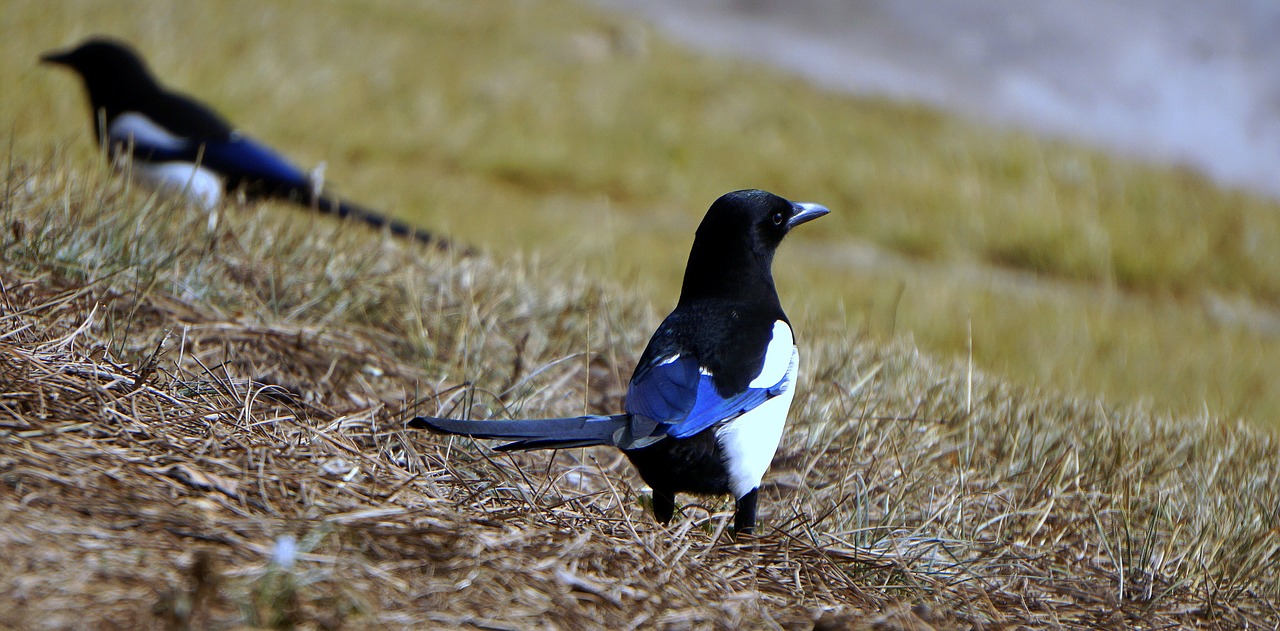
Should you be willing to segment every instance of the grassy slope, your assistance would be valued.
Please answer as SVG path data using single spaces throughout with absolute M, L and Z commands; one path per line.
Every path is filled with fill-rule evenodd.
M 762 495 L 762 536 L 737 547 L 722 536 L 731 508 L 723 499 L 689 504 L 670 530 L 653 525 L 637 496 L 644 487 L 617 453 L 601 449 L 496 457 L 469 444 L 398 431 L 408 405 L 486 417 L 507 412 L 556 415 L 617 409 L 630 364 L 657 315 L 618 285 L 546 274 L 527 262 L 457 259 L 332 223 L 308 224 L 295 212 L 266 207 L 235 210 L 209 235 L 201 212 L 134 192 L 104 172 L 17 160 L 6 179 L 0 264 L 0 587 L 0 626 L 28 628 L 258 625 L 502 628 L 743 627 L 880 624 L 949 629 L 989 623 L 1131 628 L 1271 626 L 1280 577 L 1278 457 L 1271 436 L 1238 425 L 1175 419 L 1027 390 L 924 358 L 908 346 L 868 344 L 836 326 L 810 325 L 805 386 Z M 294 537 L 303 555 L 287 569 L 267 561 L 283 536 Z
M 1276 457 L 1269 437 L 1210 420 L 1170 419 L 1011 385 L 920 357 L 907 345 L 870 343 L 861 332 L 907 331 L 925 347 L 963 348 L 965 313 L 972 313 L 976 358 L 1056 389 L 1160 396 L 1177 408 L 1218 394 L 1211 407 L 1247 413 L 1267 402 L 1268 321 L 1234 323 L 1198 306 L 1215 294 L 1267 306 L 1275 208 L 1179 174 L 1128 166 L 1072 149 L 986 132 L 926 112 L 821 95 L 795 82 L 677 53 L 625 21 L 534 2 L 463 11 L 458 6 L 312 5 L 305 12 L 274 8 L 239 28 L 186 30 L 180 43 L 165 28 L 240 15 L 229 4 L 147 6 L 148 21 L 113 4 L 75 11 L 11 2 L 4 14 L 6 91 L 0 106 L 12 122 L 15 168 L 6 179 L 4 278 L 5 514 L 8 592 L 20 596 L 6 624 L 64 623 L 88 602 L 107 620 L 154 620 L 151 607 L 175 608 L 186 586 L 213 585 L 201 615 L 227 622 L 282 612 L 310 620 L 459 621 L 489 617 L 518 626 L 548 614 L 575 626 L 622 625 L 667 608 L 672 621 L 803 620 L 824 606 L 866 611 L 922 600 L 936 609 L 910 615 L 941 620 L 1059 621 L 1080 626 L 1177 623 L 1228 628 L 1273 619 L 1277 586 Z M 704 534 L 723 522 L 695 508 L 673 534 L 652 526 L 627 493 L 639 483 L 607 452 L 563 453 L 548 476 L 544 457 L 528 456 L 522 476 L 476 458 L 479 451 L 390 431 L 401 401 L 471 379 L 472 414 L 491 415 L 502 405 L 546 415 L 616 407 L 629 364 L 669 298 L 703 199 L 748 183 L 849 209 L 780 257 L 778 274 L 805 344 L 807 384 L 766 492 L 767 534 L 748 556 Z M 84 34 L 91 24 L 165 51 L 154 63 L 177 86 L 221 85 L 225 112 L 308 162 L 324 159 L 353 196 L 399 207 L 495 250 L 538 243 L 529 257 L 452 261 L 274 207 L 229 211 L 219 237 L 204 236 L 202 216 L 102 181 L 83 132 L 51 132 L 84 115 L 70 83 L 13 61 Z M 297 569 L 304 586 L 295 598 L 270 600 L 262 553 L 281 532 L 297 533 L 313 554 Z M 675 251 L 666 270 L 623 258 L 636 245 L 647 254 Z M 179 52 L 206 48 L 227 53 L 242 80 L 232 81 L 226 65 Z M 360 464 L 361 475 L 343 482 L 323 467 L 337 457 Z M 165 330 L 174 333 L 154 373 L 146 360 Z M 213 559 L 215 579 L 203 578 L 192 555 Z M 202 486 L 176 464 L 223 478 Z M 124 380 L 96 382 L 105 359 Z M 333 48 L 335 33 L 370 49 Z M 355 76 L 369 92 L 340 89 Z M 1157 208 L 1179 221 L 1149 222 Z
M 726 190 L 754 185 L 830 205 L 836 213 L 779 262 L 784 295 L 796 315 L 839 321 L 882 340 L 906 333 L 925 350 L 944 356 L 964 356 L 971 343 L 977 365 L 1027 384 L 1094 393 L 1118 401 L 1143 400 L 1158 409 L 1275 423 L 1280 416 L 1280 389 L 1272 388 L 1280 363 L 1280 205 L 1219 189 L 1188 172 L 1143 167 L 1068 146 L 981 127 L 918 108 L 827 94 L 758 68 L 692 56 L 653 37 L 640 24 L 562 3 L 287 4 L 167 4 L 10 2 L 3 17 L 6 95 L 0 107 L 24 152 L 41 152 L 55 142 L 91 162 L 82 102 L 72 79 L 28 64 L 40 51 L 94 32 L 111 32 L 138 42 L 166 81 L 207 98 L 247 130 L 289 150 L 303 165 L 327 161 L 329 179 L 356 198 L 498 252 L 519 249 L 573 267 L 587 260 L 600 277 L 621 278 L 658 304 L 673 294 L 693 226 L 709 201 Z

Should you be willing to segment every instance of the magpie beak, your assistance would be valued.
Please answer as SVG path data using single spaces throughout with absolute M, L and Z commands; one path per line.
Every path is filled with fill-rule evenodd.
M 51 52 L 45 54 L 40 57 L 40 61 L 44 63 L 57 64 L 65 65 L 70 57 L 70 52 Z
M 802 224 L 811 221 L 827 214 L 830 212 L 828 208 L 819 204 L 811 203 L 795 202 L 793 204 L 796 211 L 787 224 L 788 230 Z

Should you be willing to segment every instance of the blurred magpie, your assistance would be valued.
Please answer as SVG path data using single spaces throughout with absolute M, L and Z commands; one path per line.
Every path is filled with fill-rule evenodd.
M 106 145 L 113 161 L 130 158 L 134 174 L 150 185 L 177 190 L 211 211 L 227 192 L 242 190 L 249 196 L 282 198 L 339 216 L 356 218 L 375 227 L 386 227 L 391 233 L 429 243 L 434 240 L 431 234 L 354 204 L 322 194 L 320 182 L 270 148 L 239 133 L 210 108 L 185 95 L 165 90 L 153 77 L 142 59 L 125 43 L 104 38 L 91 38 L 73 49 L 42 54 L 42 62 L 66 66 L 81 76 L 90 102 L 94 132 L 99 145 Z
M 446 433 L 516 441 L 498 447 L 500 451 L 606 445 L 621 448 L 653 490 L 654 517 L 665 524 L 673 517 L 676 492 L 710 495 L 730 493 L 736 498 L 735 533 L 751 533 L 756 520 L 758 487 L 777 449 L 794 392 L 798 358 L 793 332 L 779 301 L 771 271 L 775 250 L 790 229 L 830 212 L 818 204 L 795 203 L 763 190 L 741 190 L 723 195 L 712 204 L 696 232 L 677 306 L 652 336 L 629 383 L 624 414 L 536 420 L 482 421 L 417 417 L 408 426 Z

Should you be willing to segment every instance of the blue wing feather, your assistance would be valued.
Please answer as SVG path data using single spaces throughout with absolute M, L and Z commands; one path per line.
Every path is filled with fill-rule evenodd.
M 240 135 L 234 135 L 227 141 L 213 140 L 201 142 L 190 139 L 150 138 L 141 134 L 129 136 L 135 158 L 155 162 L 180 161 L 194 163 L 198 161 L 203 166 L 233 181 L 266 182 L 273 187 L 308 188 L 311 182 L 308 174 L 269 147 Z
M 767 388 L 749 388 L 727 397 L 721 395 L 716 388 L 711 375 L 702 374 L 694 357 L 679 357 L 672 361 L 651 365 L 636 375 L 629 386 L 626 409 L 629 413 L 645 416 L 662 424 L 657 431 L 665 426 L 667 435 L 677 438 L 690 437 L 726 419 L 733 418 L 754 408 L 779 393 L 782 382 Z
M 206 142 L 202 165 L 233 178 L 241 178 L 251 181 L 266 181 L 277 185 L 281 184 L 304 188 L 309 186 L 310 179 L 306 173 L 270 148 L 246 137 L 237 135 L 227 142 Z
M 713 384 L 711 376 L 703 375 L 699 381 L 696 400 L 691 411 L 681 422 L 673 424 L 667 431 L 668 435 L 678 438 L 690 437 L 710 427 L 723 420 L 736 417 L 758 406 L 769 398 L 769 390 L 762 388 L 751 388 L 726 398 L 720 395 Z
M 656 362 L 639 370 L 630 383 L 626 399 L 626 409 L 628 413 L 641 415 L 662 423 L 675 422 L 686 417 L 694 405 L 700 374 L 696 358 L 682 356 L 665 362 Z

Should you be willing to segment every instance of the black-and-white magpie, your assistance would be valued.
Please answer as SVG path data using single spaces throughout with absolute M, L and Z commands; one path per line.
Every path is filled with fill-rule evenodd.
M 611 445 L 623 450 L 653 490 L 654 517 L 665 524 L 673 517 L 677 492 L 705 495 L 732 494 L 736 501 L 734 533 L 752 532 L 756 521 L 758 488 L 779 444 L 796 383 L 798 356 L 793 331 L 780 303 L 770 269 L 776 248 L 791 229 L 830 212 L 818 204 L 795 203 L 761 190 L 744 190 L 725 194 L 713 203 L 696 232 L 677 306 L 653 334 L 629 383 L 624 414 L 536 420 L 481 421 L 417 417 L 408 426 L 476 437 L 516 440 L 497 449 L 514 450 Z
M 123 165 L 122 158 L 129 158 L 131 173 L 149 185 L 179 191 L 208 210 L 213 210 L 228 192 L 240 190 L 251 196 L 281 198 L 345 218 L 350 217 L 401 236 L 444 246 L 429 233 L 352 203 L 322 194 L 320 182 L 270 148 L 236 131 L 213 110 L 190 97 L 167 90 L 156 81 L 140 56 L 125 43 L 96 36 L 69 50 L 49 52 L 40 57 L 43 62 L 66 66 L 81 75 L 90 103 L 94 133 L 99 145 L 106 145 L 113 162 Z

